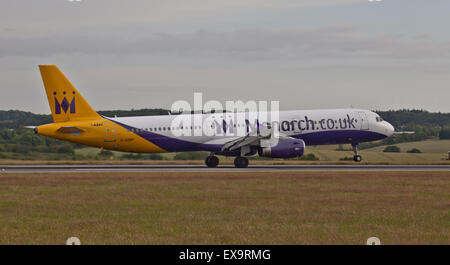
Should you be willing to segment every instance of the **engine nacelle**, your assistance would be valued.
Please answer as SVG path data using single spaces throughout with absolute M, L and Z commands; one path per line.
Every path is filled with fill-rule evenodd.
M 303 155 L 305 150 L 305 144 L 303 140 L 299 139 L 289 138 L 291 139 L 279 139 L 277 146 L 267 147 L 259 147 L 258 152 L 259 156 L 265 157 L 276 158 L 290 158 L 299 157 Z

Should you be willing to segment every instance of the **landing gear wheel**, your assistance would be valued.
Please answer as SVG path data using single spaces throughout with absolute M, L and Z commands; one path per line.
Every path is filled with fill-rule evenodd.
M 248 159 L 244 157 L 236 157 L 234 161 L 234 164 L 236 168 L 247 168 L 249 163 Z
M 214 156 L 208 156 L 205 160 L 205 165 L 206 163 L 207 167 L 213 168 L 218 166 L 219 162 L 219 161 L 218 157 Z
M 353 158 L 354 161 L 357 162 L 361 162 L 362 161 L 362 157 L 359 155 L 355 155 Z

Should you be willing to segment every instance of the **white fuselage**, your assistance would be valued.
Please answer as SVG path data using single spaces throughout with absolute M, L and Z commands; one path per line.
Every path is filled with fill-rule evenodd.
M 393 126 L 380 118 L 377 114 L 371 111 L 358 109 L 328 109 L 324 110 L 309 110 L 281 111 L 275 115 L 271 113 L 234 113 L 188 114 L 160 116 L 151 116 L 108 118 L 110 120 L 125 127 L 164 149 L 170 152 L 187 151 L 219 151 L 225 143 L 252 133 L 258 133 L 262 130 L 272 127 L 279 130 L 279 134 L 303 140 L 308 145 L 356 143 L 378 140 L 392 135 L 394 131 Z

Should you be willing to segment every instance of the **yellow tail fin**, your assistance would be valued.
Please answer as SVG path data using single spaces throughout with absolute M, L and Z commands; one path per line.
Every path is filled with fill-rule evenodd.
M 59 69 L 56 65 L 39 65 L 40 70 L 52 114 L 55 123 L 60 122 L 93 119 L 102 118 L 88 103 L 76 89 Z

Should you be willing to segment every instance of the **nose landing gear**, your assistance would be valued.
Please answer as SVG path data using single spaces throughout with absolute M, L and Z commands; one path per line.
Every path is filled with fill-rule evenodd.
M 356 143 L 351 145 L 353 146 L 352 147 L 354 154 L 353 160 L 356 162 L 361 162 L 362 160 L 362 156 L 360 155 L 358 155 L 358 144 Z

